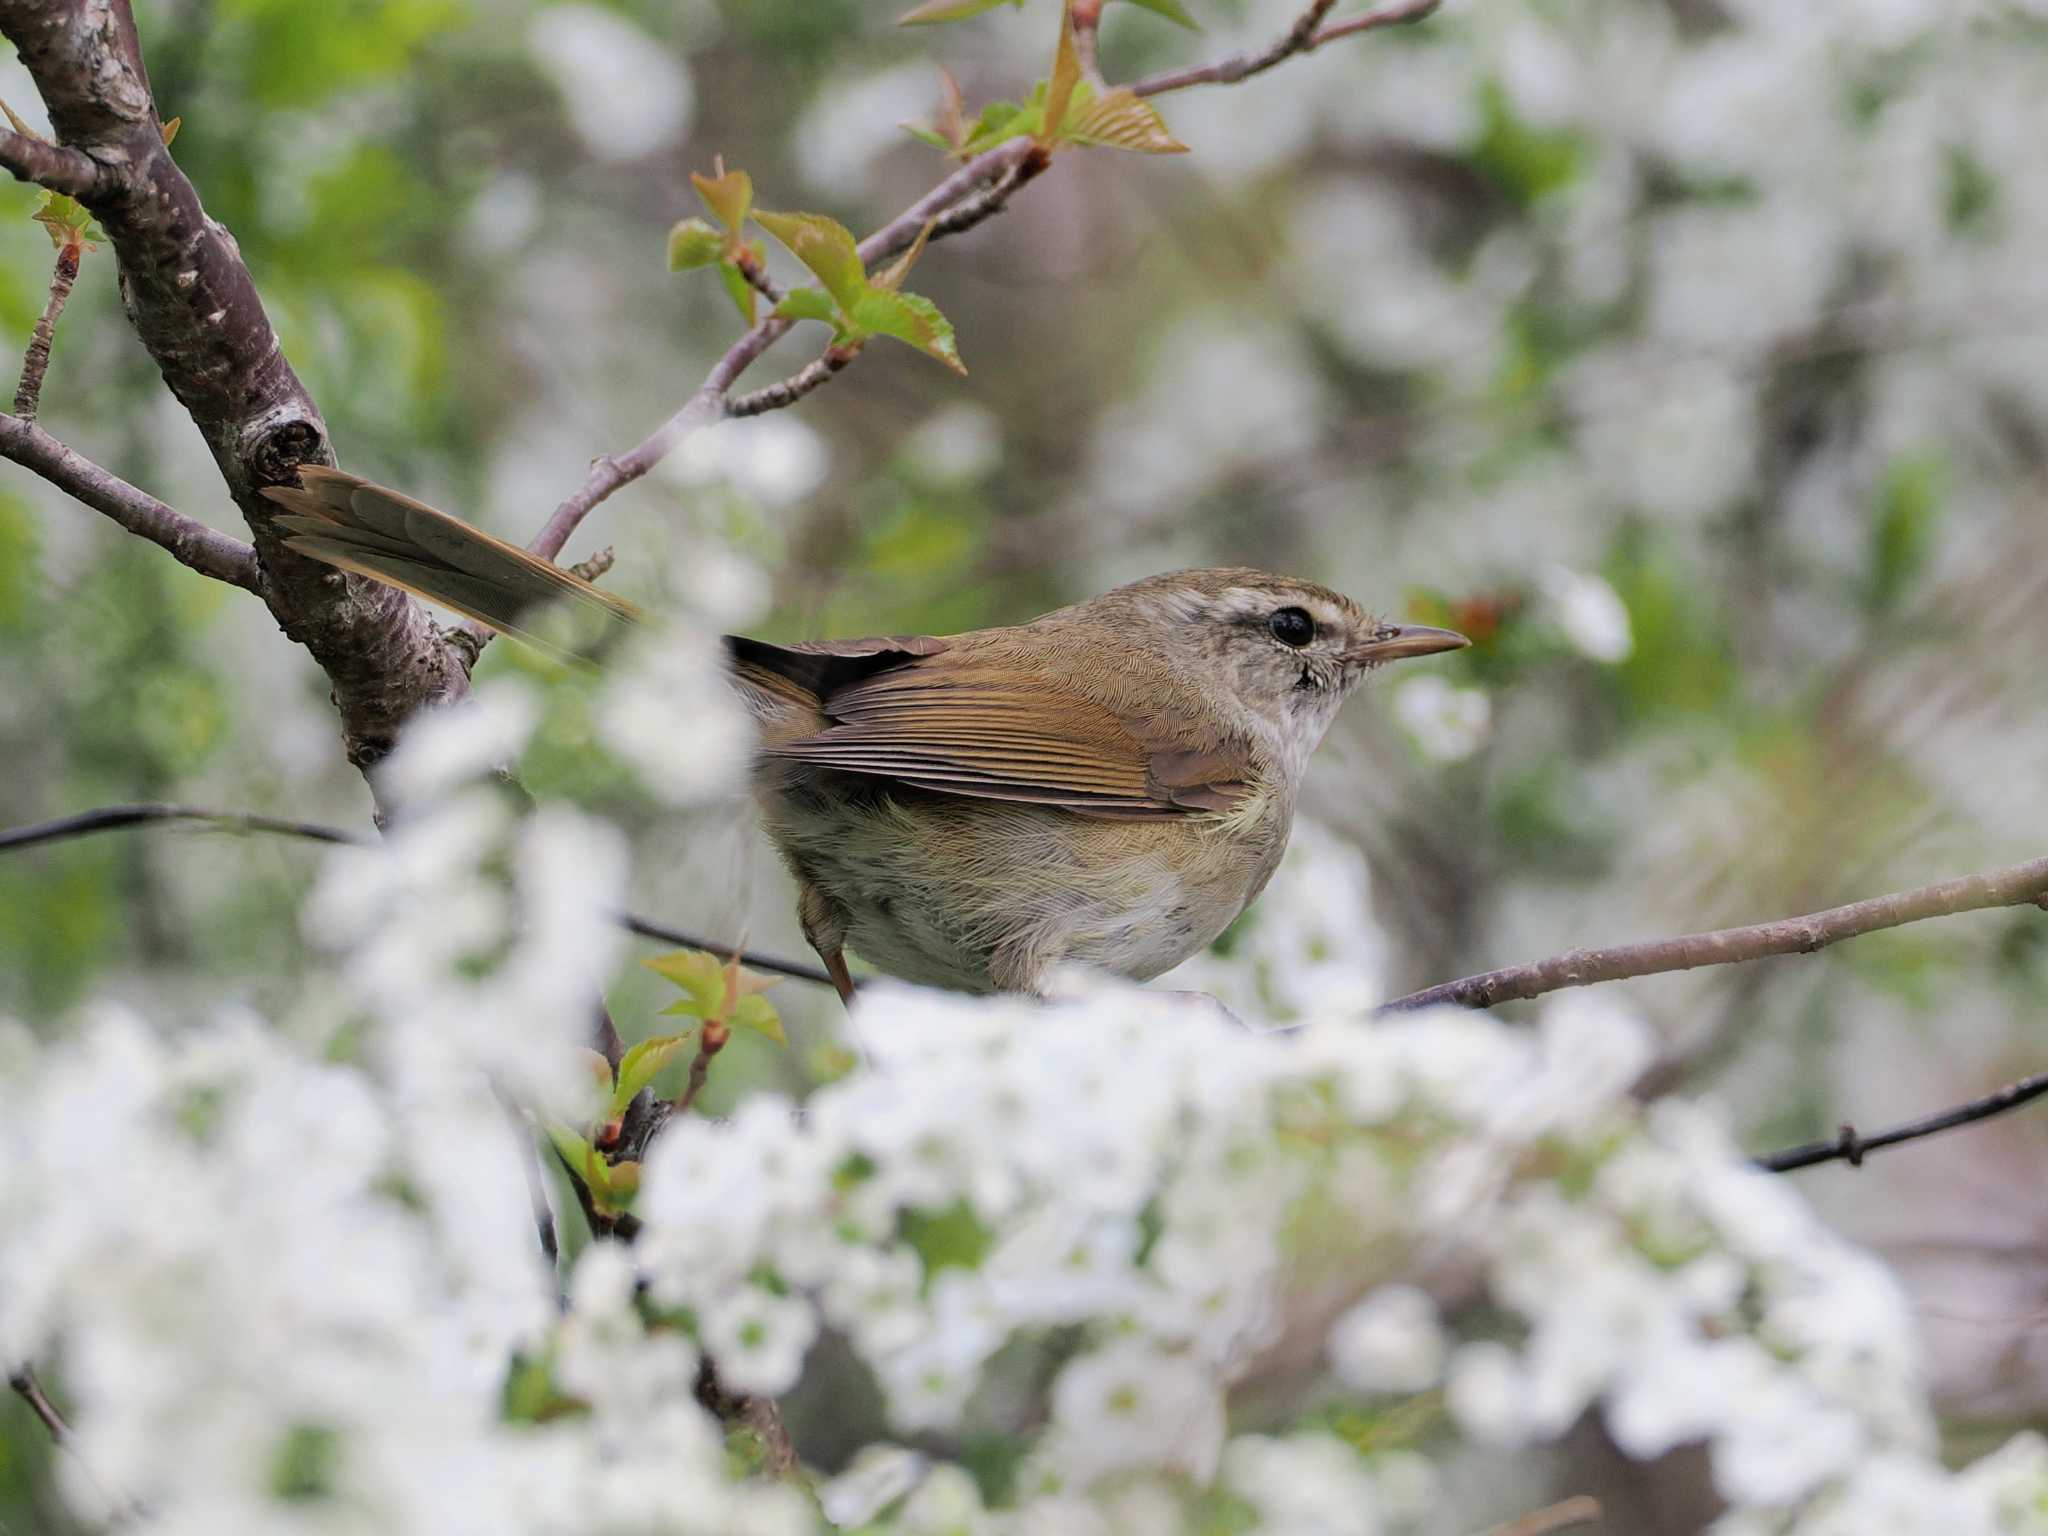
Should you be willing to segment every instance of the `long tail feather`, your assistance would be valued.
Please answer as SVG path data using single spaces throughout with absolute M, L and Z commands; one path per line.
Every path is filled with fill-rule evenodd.
M 288 548 L 342 569 L 398 587 L 547 650 L 559 648 L 534 629 L 534 619 L 547 605 L 566 603 L 595 623 L 594 642 L 578 649 L 601 655 L 640 617 L 637 607 L 534 555 L 404 495 L 345 472 L 318 466 L 301 466 L 299 487 L 268 487 L 263 494 L 285 510 L 277 519 Z

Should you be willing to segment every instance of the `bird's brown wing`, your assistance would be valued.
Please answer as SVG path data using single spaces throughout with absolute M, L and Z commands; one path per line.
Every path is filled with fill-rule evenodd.
M 495 629 L 549 649 L 556 648 L 531 628 L 532 616 L 551 603 L 568 602 L 594 623 L 593 653 L 604 649 L 640 616 L 636 607 L 555 565 L 409 497 L 336 469 L 301 465 L 301 486 L 265 487 L 264 495 L 285 509 L 273 521 L 286 532 L 285 546 L 336 567 L 408 590 Z
M 1249 763 L 1234 750 L 1194 751 L 1183 745 L 1188 735 L 1155 718 L 1135 727 L 1105 705 L 1053 685 L 1019 682 L 1013 669 L 993 668 L 926 636 L 785 650 L 782 674 L 816 695 L 829 724 L 824 730 L 767 748 L 770 755 L 893 780 L 923 789 L 977 798 L 1040 804 L 1106 817 L 1143 818 L 1229 810 L 1251 791 Z M 742 657 L 743 671 L 762 662 Z

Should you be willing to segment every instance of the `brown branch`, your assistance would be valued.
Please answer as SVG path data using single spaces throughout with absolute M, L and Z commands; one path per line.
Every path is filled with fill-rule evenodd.
M 1266 49 L 1235 55 L 1207 64 L 1159 72 L 1132 82 L 1129 88 L 1136 96 L 1147 97 L 1206 84 L 1233 84 L 1271 69 L 1290 58 L 1310 52 L 1345 37 L 1422 20 L 1437 10 L 1442 0 L 1397 0 L 1365 15 L 1325 26 L 1321 24 L 1336 0 L 1314 0 L 1285 34 Z
M 53 1442 L 61 1447 L 67 1445 L 73 1436 L 67 1422 L 45 1393 L 32 1367 L 26 1363 L 9 1372 L 9 1385 L 21 1396 L 49 1434 Z
M 1072 0 L 1069 11 L 1076 54 L 1085 80 L 1099 85 L 1102 80 L 1099 59 L 1099 27 L 1104 0 Z
M 793 322 L 769 317 L 756 324 L 734 342 L 683 406 L 638 445 L 624 454 L 603 456 L 593 462 L 577 490 L 559 504 L 527 549 L 547 559 L 556 558 L 589 511 L 620 489 L 642 477 L 693 432 L 725 417 L 727 393 L 743 372 L 790 329 Z M 909 248 L 926 224 L 989 183 L 1001 180 L 1032 154 L 1032 146 L 1020 140 L 988 152 L 949 175 L 903 213 L 860 243 L 859 252 L 864 265 L 870 268 Z
M 552 560 L 592 509 L 623 486 L 643 476 L 690 433 L 727 415 L 725 395 L 742 371 L 789 329 L 789 322 L 770 320 L 754 327 L 729 350 L 689 401 L 641 444 L 625 454 L 596 459 L 577 490 L 558 506 L 528 549 Z M 1014 192 L 1045 169 L 1051 160 L 1044 147 L 1022 138 L 999 146 L 971 159 L 892 220 L 859 243 L 858 253 L 868 269 L 908 249 L 929 224 L 931 240 L 962 233 L 1000 211 Z M 1336 0 L 1314 0 L 1287 33 L 1267 50 L 1144 78 L 1130 86 L 1138 95 L 1153 95 L 1197 85 L 1234 83 L 1344 36 L 1422 19 L 1437 8 L 1441 0 L 1402 0 L 1367 15 L 1325 27 L 1321 24 Z M 772 404 L 764 391 L 746 401 L 762 411 L 793 402 L 799 394 Z
M 28 468 L 90 508 L 104 514 L 130 532 L 160 545 L 182 564 L 203 574 L 252 592 L 260 591 L 261 577 L 256 550 L 251 545 L 190 518 L 73 451 L 30 420 L 0 413 L 0 455 Z
M 1581 1495 L 1554 1504 L 1493 1527 L 1485 1536 L 1550 1536 L 1600 1521 L 1603 1512 L 1600 1504 L 1593 1497 Z
M 694 431 L 731 415 L 749 415 L 790 405 L 838 371 L 814 374 L 810 367 L 781 384 L 728 403 L 727 394 L 742 372 L 788 330 L 792 322 L 770 318 L 754 326 L 728 350 L 690 399 L 643 442 L 623 455 L 606 455 L 593 462 L 577 490 L 560 503 L 528 547 L 534 553 L 554 560 L 585 517 L 610 495 L 643 476 Z M 935 240 L 970 230 L 1004 208 L 1012 194 L 1050 165 L 1050 153 L 1035 141 L 1019 139 L 998 146 L 971 159 L 858 245 L 860 259 L 868 270 L 908 249 L 929 228 L 928 239 Z M 1150 95 L 1207 83 L 1234 83 L 1343 36 L 1418 20 L 1434 11 L 1441 0 L 1402 0 L 1368 15 L 1326 27 L 1320 25 L 1336 0 L 1314 0 L 1287 33 L 1269 49 L 1203 66 L 1146 77 L 1131 86 L 1138 95 Z M 469 625 L 471 641 L 478 650 L 493 637 L 480 625 Z M 759 281 L 746 263 L 741 271 L 778 302 L 782 294 Z M 1076 6 L 1076 18 L 1099 16 L 1098 6 Z
M 910 248 L 924 227 L 982 188 L 1000 182 L 1026 160 L 1043 157 L 1043 151 L 1028 140 L 1015 140 L 980 154 L 943 179 L 908 208 L 859 242 L 858 252 L 865 267 L 870 269 Z
M 102 167 L 93 157 L 80 151 L 14 130 L 0 130 L 0 166 L 18 179 L 85 202 L 97 195 L 101 185 Z
M 744 418 L 791 406 L 848 366 L 858 354 L 860 348 L 834 345 L 817 359 L 786 380 L 729 400 L 724 413 L 730 418 Z
M 69 297 L 78 274 L 82 248 L 78 242 L 66 240 L 58 249 L 46 307 L 36 323 L 25 356 L 14 404 L 15 414 L 25 421 L 33 421 L 39 408 L 40 392 L 49 363 L 55 326 Z
M 2032 904 L 2048 908 L 2048 857 L 1976 875 L 1963 877 L 1778 921 L 1595 949 L 1577 949 L 1537 962 L 1495 970 L 1429 987 L 1384 1004 L 1381 1011 L 1403 1011 L 1442 1003 L 1487 1009 L 1505 1001 L 1530 999 L 1564 988 L 1782 955 L 1812 953 L 1846 938 L 1937 917 L 1990 908 Z
M 1927 1137 L 2005 1113 L 2048 1094 L 2048 1072 L 2016 1081 L 1981 1097 L 1936 1114 L 1863 1137 L 1850 1125 L 1843 1125 L 1834 1139 L 1805 1144 L 1755 1159 L 1756 1165 L 1768 1171 L 1786 1172 L 1838 1160 L 1859 1168 L 1866 1154 L 1891 1146 Z
M 682 1094 L 674 1101 L 673 1114 L 681 1115 L 688 1112 L 706 1085 L 712 1060 L 722 1049 L 729 1039 L 729 1029 L 720 1019 L 705 1020 L 700 1036 L 699 1047 L 692 1060 Z
M 166 148 L 128 0 L 0 0 L 0 31 L 14 44 L 46 105 L 58 145 L 0 140 L 0 163 L 41 180 L 61 180 L 100 222 L 120 267 L 122 299 L 134 329 L 205 441 L 254 536 L 258 591 L 288 637 L 306 646 L 331 680 L 348 758 L 366 771 L 390 752 L 404 721 L 421 705 L 467 692 L 467 672 L 423 608 L 398 589 L 342 574 L 284 548 L 261 488 L 293 480 L 299 464 L 333 462 L 320 411 L 287 362 L 233 237 L 213 220 Z
M 750 286 L 773 306 L 781 303 L 787 292 L 783 285 L 773 278 L 752 251 L 748 249 L 733 264 Z
M 750 1430 L 761 1440 L 767 1469 L 780 1481 L 799 1478 L 799 1460 L 776 1401 L 772 1398 L 735 1393 L 723 1386 L 714 1364 L 707 1355 L 700 1362 L 694 1394 L 700 1406 L 722 1422 Z

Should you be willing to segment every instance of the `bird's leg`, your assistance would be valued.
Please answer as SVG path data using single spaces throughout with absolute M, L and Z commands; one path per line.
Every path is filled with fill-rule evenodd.
M 847 968 L 842 953 L 847 923 L 843 911 L 813 883 L 806 881 L 800 885 L 798 905 L 799 920 L 807 941 L 818 955 L 844 1004 L 850 1008 L 855 996 L 855 984 Z
M 820 948 L 817 952 L 844 1004 L 850 1008 L 854 1000 L 855 984 L 849 972 L 840 949 L 833 947 L 828 949 Z

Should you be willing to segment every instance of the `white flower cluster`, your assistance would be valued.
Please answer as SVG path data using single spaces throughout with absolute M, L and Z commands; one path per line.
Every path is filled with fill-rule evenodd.
M 560 1371 L 589 1405 L 587 1416 L 554 1424 L 507 1423 L 503 1408 L 509 1361 L 545 1342 L 554 1312 L 506 1115 L 477 1075 L 462 1095 L 439 1091 L 427 1116 L 401 1085 L 359 1066 L 338 1064 L 252 1016 L 233 1017 L 169 1043 L 130 1015 L 103 1010 L 63 1045 L 36 1051 L 17 1030 L 0 1051 L 0 1355 L 54 1367 L 77 1439 L 57 1466 L 78 1512 L 141 1533 L 588 1531 L 594 1529 L 780 1536 L 814 1528 L 803 1501 L 787 1489 L 729 1481 L 720 1429 L 691 1398 L 695 1353 L 679 1341 L 659 1352 L 637 1337 L 625 1360 L 603 1353 L 616 1301 L 594 1263 L 580 1276 L 575 1317 L 562 1330 Z
M 658 1137 L 640 1172 L 638 1244 L 588 1247 L 558 1304 L 535 1234 L 518 1129 L 499 1093 L 564 1119 L 591 1112 L 580 1042 L 608 961 L 625 855 L 605 826 L 560 808 L 516 818 L 488 777 L 542 717 L 523 682 L 417 730 L 387 780 L 402 808 L 382 849 L 337 852 L 305 922 L 342 963 L 285 1029 L 234 1015 L 169 1038 L 109 1010 L 53 1045 L 0 1029 L 0 1356 L 46 1366 L 78 1430 L 62 1476 L 78 1510 L 141 1531 L 805 1533 L 830 1524 L 943 1536 L 1201 1529 L 1423 1534 L 1464 1522 L 1447 1454 L 1540 1447 L 1593 1411 L 1631 1457 L 1704 1440 L 1727 1508 L 1718 1536 L 1818 1536 L 1890 1528 L 2042 1536 L 2048 1445 L 2025 1437 L 1958 1475 L 1936 1462 L 1909 1317 L 1885 1271 L 1820 1228 L 1789 1185 L 1750 1170 L 1703 1110 L 1631 1101 L 1648 1037 L 1595 993 L 1554 999 L 1533 1032 L 1456 1011 L 1373 1020 L 1337 973 L 1377 976 L 1363 867 L 1312 828 L 1275 887 L 1288 904 L 1326 909 L 1298 956 L 1255 928 L 1244 940 L 1272 969 L 1240 1002 L 1258 1016 L 1294 1007 L 1311 1022 L 1263 1034 L 1180 997 L 1091 984 L 1052 1004 L 871 987 L 856 1011 L 869 1062 L 801 1103 L 757 1093 L 723 1123 L 685 1115 Z M 837 1414 L 863 1452 L 816 1493 L 747 1472 L 696 1393 L 707 1360 L 725 1393 L 780 1395 L 869 1374 L 882 1406 Z M 1002 1477 L 948 1451 L 970 1435 L 1010 1448 Z M 1485 1306 L 1438 1284 L 1446 1273 L 1479 1277 Z M 1249 1402 L 1297 1404 L 1248 1421 Z
M 167 1044 L 128 1015 L 102 1014 L 68 1042 L 39 1050 L 14 1033 L 0 1051 L 0 1351 L 54 1367 L 79 1430 L 65 1476 L 81 1509 L 124 1508 L 142 1531 L 320 1529 L 793 1533 L 870 1522 L 913 1533 L 1178 1530 L 1234 1510 L 1232 1529 L 1374 1533 L 1444 1529 L 1443 1450 L 1548 1442 L 1595 1404 L 1631 1456 L 1708 1440 L 1731 1536 L 1902 1528 L 2040 1536 L 2048 1447 L 2026 1438 L 1959 1476 L 1933 1461 L 1909 1322 L 1884 1271 L 1819 1228 L 1788 1185 L 1749 1170 L 1701 1111 L 1666 1104 L 1643 1118 L 1625 1095 L 1648 1047 L 1635 1023 L 1589 996 L 1553 1002 L 1535 1033 L 1456 1013 L 1318 1022 L 1286 1035 L 1255 1035 L 1185 1001 L 1114 987 L 1048 1005 L 875 988 L 859 1006 L 873 1062 L 799 1106 L 762 1094 L 724 1123 L 689 1117 L 659 1139 L 643 1171 L 640 1242 L 585 1251 L 557 1322 L 528 1219 L 514 1136 L 483 1079 L 399 1052 L 337 1062 L 325 1041 L 235 1018 Z M 840 1334 L 882 1388 L 888 1434 L 1006 1434 L 1020 1451 L 1007 1491 L 989 1490 L 960 1463 L 875 1444 L 812 1502 L 786 1484 L 738 1479 L 691 1388 L 707 1353 L 729 1392 L 798 1389 L 824 1330 Z M 1408 1432 L 1349 1438 L 1329 1419 L 1234 1431 L 1239 1397 L 1308 1373 L 1319 1400 Z M 1422 1287 L 1427 1274 L 1484 1261 L 1486 1338 Z M 512 1402 L 538 1370 L 546 1412 Z
M 1117 1530 L 1148 1509 L 1169 1530 L 1208 1499 L 1244 1500 L 1271 1530 L 1426 1530 L 1440 1487 L 1423 1452 L 1400 1444 L 1363 1454 L 1330 1435 L 1230 1436 L 1230 1394 L 1300 1362 L 1302 1328 L 1323 1328 L 1337 1381 L 1372 1403 L 1446 1386 L 1452 1424 L 1478 1445 L 1555 1441 L 1596 1401 L 1623 1450 L 1647 1458 L 1686 1441 L 1710 1441 L 1732 1532 L 1828 1529 L 1829 1512 L 1878 1495 L 1870 1467 L 1911 1474 L 1954 1510 L 1986 1510 L 1985 1479 L 1949 1479 L 1934 1461 L 1909 1319 L 1883 1269 L 1821 1229 L 1788 1185 L 1748 1168 L 1703 1112 L 1669 1104 L 1643 1121 L 1624 1093 L 1648 1050 L 1634 1022 L 1589 997 L 1554 1002 L 1538 1036 L 1451 1012 L 1368 1026 L 1353 1018 L 1263 1038 L 1173 1000 L 1115 988 L 1049 1006 L 875 990 L 860 1005 L 872 1067 L 796 1105 L 756 1098 L 730 1123 L 677 1125 L 646 1165 L 637 1260 L 658 1305 L 687 1312 L 726 1381 L 765 1394 L 794 1388 L 820 1332 L 835 1329 L 873 1371 L 899 1433 L 993 1424 L 1029 1438 L 1012 1505 L 986 1508 L 963 1471 L 878 1449 L 831 1489 L 848 1522 L 885 1512 L 905 1531 Z M 1490 1301 L 1514 1322 L 1515 1339 L 1454 1343 L 1428 1294 L 1399 1278 L 1457 1251 L 1487 1258 Z M 1017 1409 L 1016 1346 L 1056 1359 L 1041 1429 Z

